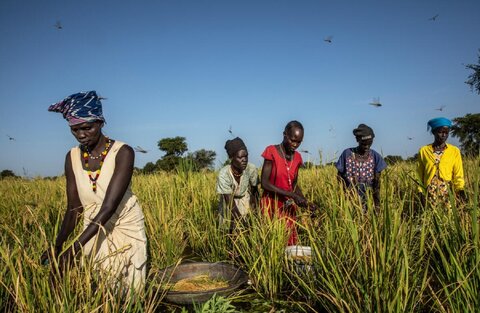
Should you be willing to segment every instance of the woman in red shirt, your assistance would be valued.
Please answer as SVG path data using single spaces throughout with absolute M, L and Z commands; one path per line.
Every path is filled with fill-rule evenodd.
M 296 216 L 296 206 L 307 207 L 308 203 L 297 184 L 298 170 L 303 164 L 302 157 L 296 150 L 300 145 L 303 140 L 304 132 L 303 125 L 297 121 L 292 121 L 287 124 L 283 133 L 283 140 L 281 144 L 268 146 L 262 154 L 264 161 L 261 176 L 261 184 L 264 191 L 261 200 L 261 205 L 262 211 L 271 217 L 273 214 L 286 219 L 287 227 L 290 233 L 288 245 L 295 245 L 298 240 L 295 224 Z

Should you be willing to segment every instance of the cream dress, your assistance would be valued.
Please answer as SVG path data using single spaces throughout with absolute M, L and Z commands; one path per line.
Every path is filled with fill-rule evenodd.
M 129 185 L 116 211 L 104 226 L 100 228 L 98 234 L 87 242 L 83 248 L 84 254 L 94 262 L 94 266 L 101 269 L 104 276 L 112 286 L 118 286 L 119 281 L 123 286 L 132 287 L 138 292 L 142 290 L 145 284 L 147 255 L 147 242 L 144 225 L 144 215 L 135 195 L 133 194 Z M 84 228 L 85 230 L 99 212 L 115 168 L 115 159 L 118 151 L 125 144 L 116 140 L 105 158 L 97 184 L 97 189 L 94 193 L 86 170 L 83 169 L 81 161 L 82 157 L 80 147 L 71 148 L 71 160 L 79 197 L 84 209 Z

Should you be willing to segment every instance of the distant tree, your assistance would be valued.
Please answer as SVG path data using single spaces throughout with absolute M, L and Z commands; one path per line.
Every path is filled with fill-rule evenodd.
M 478 62 L 479 64 L 470 64 L 466 65 L 466 68 L 473 71 L 468 77 L 468 79 L 465 83 L 469 85 L 470 85 L 472 91 L 475 89 L 478 94 L 480 94 L 480 49 L 479 50 L 479 57 Z
M 397 155 L 386 155 L 388 156 L 384 157 L 385 162 L 389 165 L 392 165 L 399 162 L 403 161 L 403 158 L 401 156 Z
M 158 141 L 158 146 L 161 151 L 165 152 L 165 155 L 161 159 L 157 160 L 155 165 L 156 169 L 166 171 L 172 171 L 176 169 L 182 159 L 182 155 L 188 150 L 186 141 L 185 137 L 176 136 L 178 137 L 174 137 L 164 138 Z
M 201 149 L 187 155 L 187 159 L 191 160 L 195 169 L 195 170 L 208 169 L 212 169 L 213 167 L 216 156 L 216 152 L 209 150 Z
M 176 136 L 178 137 L 164 138 L 158 141 L 158 146 L 161 151 L 165 152 L 165 155 L 154 164 L 149 165 L 149 170 L 157 170 L 168 171 L 170 172 L 176 170 L 180 172 L 191 171 L 197 171 L 203 169 L 209 169 L 213 168 L 216 152 L 214 151 L 203 149 L 198 150 L 192 153 L 188 153 L 185 157 L 183 155 L 188 149 L 185 137 Z
M 170 171 L 168 172 L 175 170 L 180 163 L 182 159 L 182 157 L 174 155 L 166 155 L 161 158 L 162 159 L 157 160 L 156 164 L 155 164 L 157 169 L 159 170 L 166 171 Z
M 458 138 L 462 149 L 464 154 L 468 156 L 475 156 L 480 154 L 480 113 L 472 114 L 468 113 L 463 117 L 458 117 L 453 119 L 454 124 L 452 127 L 452 135 Z
M 416 153 L 412 156 L 407 158 L 406 161 L 409 162 L 416 162 L 418 158 L 418 153 Z
M 184 137 L 176 136 L 178 137 L 168 138 L 164 138 L 158 141 L 158 146 L 160 150 L 165 152 L 165 156 L 171 156 L 171 155 L 175 156 L 180 157 L 188 150 L 186 142 L 186 138 Z
M 157 167 L 156 166 L 153 162 L 148 162 L 148 164 L 147 162 L 142 170 L 143 173 L 146 174 L 150 174 L 156 171 Z
M 0 179 L 3 179 L 9 177 L 17 177 L 14 173 L 13 171 L 6 169 L 0 172 Z

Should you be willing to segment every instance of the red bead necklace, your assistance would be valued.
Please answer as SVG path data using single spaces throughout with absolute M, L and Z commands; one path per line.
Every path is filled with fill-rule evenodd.
M 100 161 L 99 168 L 95 171 L 95 175 L 93 177 L 92 172 L 89 168 L 89 163 L 88 163 L 90 158 L 95 159 L 99 157 L 93 157 L 87 149 L 83 152 L 83 157 L 85 164 L 85 166 L 87 169 L 89 179 L 92 184 L 92 188 L 93 192 L 96 192 L 97 186 L 97 181 L 100 175 L 101 170 L 102 166 L 111 146 L 112 141 L 110 138 L 106 137 L 107 141 L 105 145 L 105 149 L 101 152 L 100 157 Z
M 289 187 L 293 190 L 292 180 L 291 179 L 290 174 L 290 170 L 292 166 L 294 157 L 294 155 L 290 161 L 290 164 L 287 163 L 287 159 L 286 154 L 283 150 L 283 145 L 281 144 L 280 143 L 279 147 L 282 154 L 283 160 L 284 158 L 284 163 L 287 171 L 287 175 Z

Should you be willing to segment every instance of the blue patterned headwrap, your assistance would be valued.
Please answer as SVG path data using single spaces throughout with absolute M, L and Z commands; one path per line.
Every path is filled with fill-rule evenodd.
M 432 133 L 437 128 L 446 126 L 447 127 L 451 128 L 452 124 L 452 121 L 446 118 L 442 117 L 437 117 L 439 118 L 435 118 L 428 121 L 427 126 L 427 130 L 431 130 Z
M 101 121 L 105 122 L 102 111 L 102 104 L 95 91 L 90 91 L 88 92 L 82 92 L 70 95 L 60 102 L 53 104 L 48 108 L 48 111 L 62 113 L 64 118 L 67 120 L 70 126 L 86 122 Z

